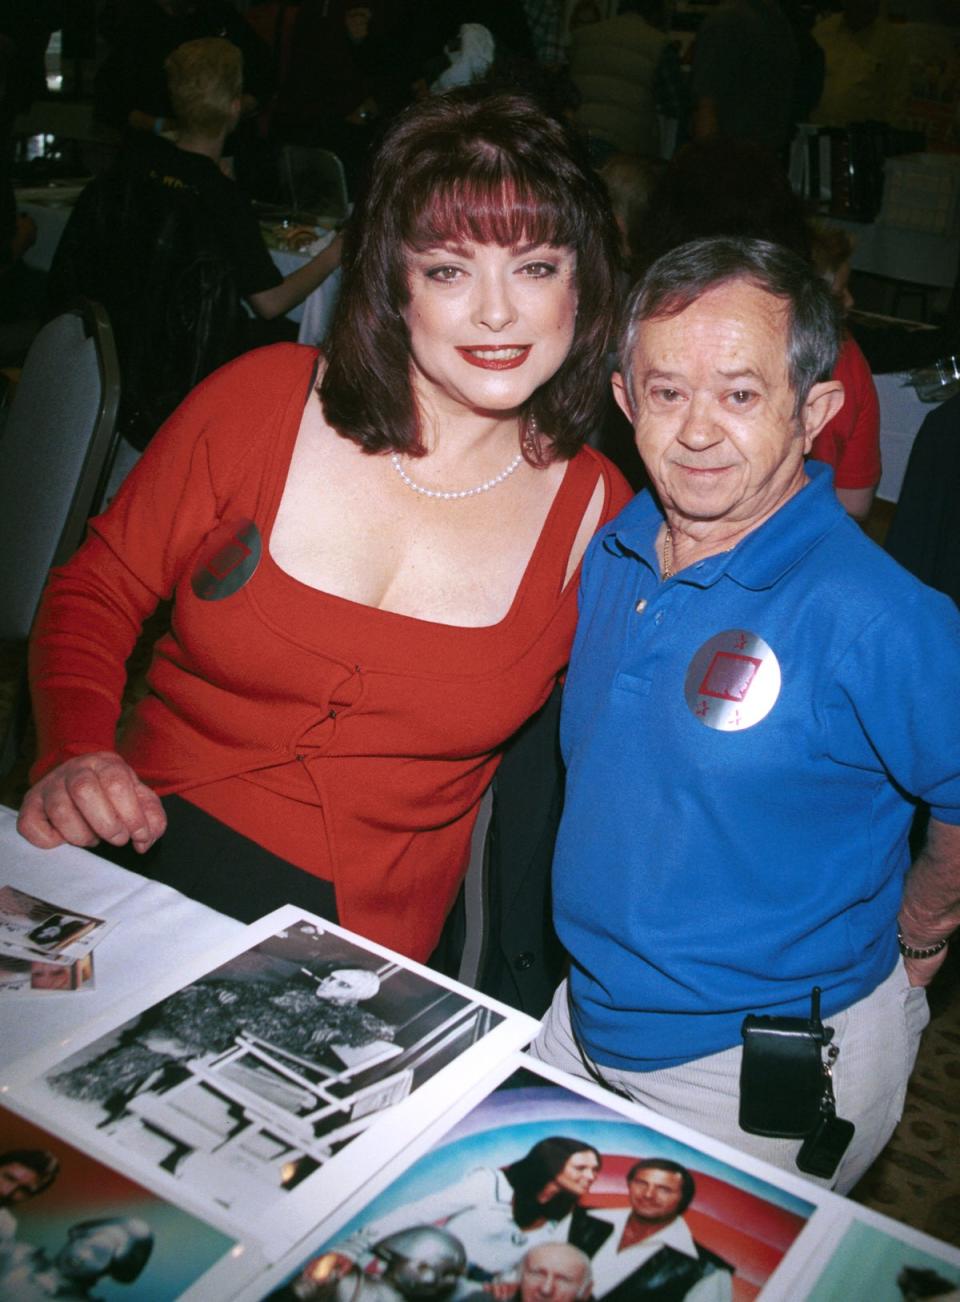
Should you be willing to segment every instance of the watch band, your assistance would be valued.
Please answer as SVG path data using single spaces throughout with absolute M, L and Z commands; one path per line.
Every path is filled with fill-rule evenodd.
M 933 945 L 922 947 L 911 946 L 904 941 L 902 933 L 898 924 L 897 931 L 898 948 L 902 956 L 912 959 L 926 959 L 935 956 L 943 951 L 948 943 L 948 938 L 944 937 Z

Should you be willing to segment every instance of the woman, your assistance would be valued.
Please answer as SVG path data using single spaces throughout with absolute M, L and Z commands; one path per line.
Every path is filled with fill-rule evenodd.
M 833 465 L 836 495 L 850 515 L 862 522 L 868 515 L 881 477 L 880 420 L 879 399 L 868 362 L 853 336 L 846 329 L 833 377 L 843 382 L 845 398 L 841 411 L 815 439 L 810 456 Z M 845 318 L 855 304 L 849 288 L 853 242 L 847 231 L 819 224 L 810 224 L 811 254 L 813 264 L 830 286 Z
M 200 385 L 168 422 L 74 560 L 51 579 L 35 628 L 31 661 L 40 752 L 18 826 L 34 845 L 133 845 L 139 869 L 246 921 L 289 899 L 420 960 L 430 956 L 463 877 L 477 808 L 507 739 L 543 704 L 566 661 L 575 620 L 577 567 L 588 539 L 629 495 L 615 470 L 581 443 L 598 411 L 615 293 L 616 233 L 599 181 L 578 162 L 566 130 L 522 96 L 464 93 L 418 104 L 387 134 L 347 243 L 342 298 L 322 367 L 313 351 L 286 344 L 244 356 Z M 145 617 L 168 596 L 174 599 L 171 631 L 156 645 L 145 697 L 114 750 L 124 663 Z
M 598 1150 L 576 1139 L 553 1135 L 534 1144 L 524 1157 L 503 1168 L 477 1167 L 454 1185 L 402 1207 L 373 1224 L 364 1227 L 342 1245 L 340 1267 L 344 1270 L 383 1236 L 414 1225 L 440 1224 L 463 1244 L 469 1265 L 467 1277 L 485 1281 L 515 1269 L 530 1248 L 544 1242 L 567 1242 L 572 1211 L 591 1188 L 602 1165 Z

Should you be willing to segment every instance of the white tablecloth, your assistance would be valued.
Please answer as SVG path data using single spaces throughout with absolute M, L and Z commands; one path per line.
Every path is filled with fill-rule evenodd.
M 923 420 L 937 404 L 921 402 L 907 374 L 874 375 L 874 380 L 879 398 L 881 422 L 880 433 L 882 465 L 882 477 L 877 492 L 879 498 L 893 503 L 898 500 L 911 449 Z
M 846 230 L 855 241 L 850 265 L 856 270 L 896 280 L 948 289 L 954 285 L 957 274 L 959 244 L 956 236 L 901 228 L 885 223 L 880 217 L 874 223 L 863 223 L 831 217 L 821 220 Z
M 287 317 L 299 324 L 298 339 L 300 343 L 314 345 L 321 343 L 326 337 L 340 291 L 341 271 L 338 266 L 318 288 L 311 293 L 304 302 L 288 312 Z M 284 277 L 308 261 L 308 254 L 270 249 L 271 258 Z
M 25 265 L 41 271 L 49 271 L 57 245 L 69 218 L 76 195 L 72 194 L 68 197 L 65 191 L 61 199 L 40 202 L 23 197 L 23 192 L 16 192 L 17 208 L 31 217 L 37 226 L 37 240 L 24 256 Z
M 174 972 L 184 961 L 241 933 L 244 925 L 184 897 L 172 889 L 122 869 L 86 851 L 68 845 L 51 851 L 36 850 L 17 834 L 14 812 L 0 805 L 0 885 L 12 885 L 48 901 L 116 923 L 94 950 L 95 989 L 60 993 L 0 994 L 0 1057 L 4 1066 L 56 1039 L 64 1041 L 124 997 Z

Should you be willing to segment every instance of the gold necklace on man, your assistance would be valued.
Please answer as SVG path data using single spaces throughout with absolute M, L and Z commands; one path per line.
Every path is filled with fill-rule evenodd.
M 662 542 L 662 550 L 663 558 L 661 566 L 661 582 L 665 582 L 676 574 L 674 558 L 675 552 L 672 528 L 664 521 L 665 533 Z M 725 554 L 734 550 L 736 543 L 722 550 L 716 554 Z
M 665 581 L 673 577 L 675 573 L 674 564 L 674 551 L 672 529 L 665 521 L 665 532 L 662 544 L 663 558 L 661 568 L 661 581 Z

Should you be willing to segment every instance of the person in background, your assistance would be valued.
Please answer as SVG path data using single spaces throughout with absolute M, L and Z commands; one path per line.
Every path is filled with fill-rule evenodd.
M 244 68 L 241 51 L 226 40 L 211 38 L 179 46 L 166 61 L 168 85 L 177 123 L 176 144 L 179 155 L 171 153 L 163 141 L 157 142 L 156 155 L 150 166 L 163 176 L 165 184 L 194 185 L 200 193 L 209 192 L 212 209 L 216 205 L 218 225 L 227 238 L 237 270 L 249 265 L 247 276 L 253 277 L 252 264 L 260 264 L 255 278 L 265 286 L 258 289 L 243 275 L 237 277 L 244 297 L 257 316 L 270 320 L 285 314 L 304 300 L 339 264 L 341 236 L 284 278 L 275 268 L 264 247 L 262 236 L 251 204 L 235 185 L 223 186 L 203 160 L 209 160 L 222 173 L 224 141 L 242 113 Z M 178 176 L 179 165 L 189 170 Z
M 351 196 L 359 189 L 373 140 L 409 98 L 405 81 L 407 70 L 397 0 L 373 0 L 363 5 L 350 0 L 303 0 L 292 26 L 289 59 L 272 114 L 271 131 L 277 143 L 321 147 L 334 152 L 342 162 Z
M 960 921 L 960 615 L 944 595 L 926 588 L 877 548 L 842 510 L 827 467 L 804 459 L 818 432 L 843 401 L 832 374 L 841 340 L 840 311 L 829 289 L 808 263 L 773 243 L 724 237 L 694 240 L 652 264 L 630 297 L 616 385 L 657 495 L 644 492 L 599 534 L 588 551 L 581 583 L 579 627 L 564 690 L 561 741 L 567 766 L 566 796 L 553 873 L 557 931 L 571 956 L 570 978 L 559 989 L 531 1053 L 575 1073 L 604 1083 L 662 1114 L 846 1193 L 885 1146 L 898 1121 L 928 1008 L 924 991 L 946 957 L 949 938 Z M 777 1055 L 752 1058 L 741 1093 L 745 1015 L 792 1019 L 799 1034 L 821 1015 L 829 1029 L 832 1102 L 823 1104 L 825 1030 L 808 1044 L 810 1072 L 792 1072 L 789 1105 L 776 1118 L 755 1118 L 754 1100 L 788 1104 L 776 1076 Z M 932 807 L 926 846 L 912 859 L 909 835 L 918 800 Z
M 536 60 L 542 67 L 557 68 L 564 60 L 564 49 L 561 41 L 562 23 L 561 0 L 523 0 L 523 8 Z
M 29 215 L 18 211 L 14 186 L 12 129 L 16 114 L 24 105 L 18 84 L 17 72 L 22 60 L 21 48 L 12 37 L 0 30 L 0 365 L 20 365 L 40 324 L 40 317 L 31 284 L 32 278 L 21 260 L 37 240 L 37 226 Z
M 777 0 L 726 0 L 707 15 L 697 32 L 690 78 L 691 116 L 690 136 L 697 141 L 718 136 L 752 141 L 762 145 L 779 157 L 784 157 L 793 133 L 799 58 L 795 37 Z
M 852 517 L 862 522 L 869 513 L 881 476 L 879 400 L 869 365 L 856 341 L 846 330 L 834 375 L 844 386 L 844 406 L 815 440 L 810 453 L 812 459 L 825 462 L 834 468 L 834 486 L 839 500 Z M 811 253 L 814 266 L 831 288 L 844 315 L 854 306 L 849 284 L 853 241 L 844 230 L 815 223 L 811 228 Z
M 48 848 L 67 842 L 94 847 L 229 913 L 249 919 L 291 901 L 422 961 L 432 955 L 466 872 L 475 820 L 506 743 L 547 701 L 566 663 L 575 623 L 578 564 L 590 536 L 629 496 L 610 463 L 582 444 L 600 410 L 616 298 L 617 234 L 602 184 L 585 163 L 576 137 L 526 97 L 462 91 L 413 105 L 385 137 L 367 193 L 346 231 L 343 286 L 324 356 L 292 344 L 249 353 L 199 385 L 163 428 L 73 560 L 50 579 L 33 638 L 33 690 L 40 751 L 18 825 L 31 843 Z M 143 621 L 166 598 L 174 598 L 171 629 L 154 648 L 148 691 L 116 741 L 126 659 Z
M 684 82 L 677 50 L 660 28 L 663 7 L 659 0 L 622 0 L 618 14 L 598 22 L 580 25 L 571 32 L 570 74 L 583 99 L 576 118 L 581 128 L 589 134 L 597 161 L 602 164 L 610 153 L 629 153 L 651 158 L 664 157 L 658 112 L 666 94 L 674 118 L 679 114 Z
M 244 54 L 245 84 L 240 111 L 246 118 L 268 99 L 272 89 L 269 51 L 248 23 L 244 21 L 230 0 L 108 0 L 100 15 L 99 26 L 109 52 L 97 72 L 94 85 L 94 115 L 98 121 L 121 132 L 128 129 L 157 134 L 174 129 L 177 125 L 165 70 L 166 59 L 175 49 L 189 41 L 212 37 L 226 38 Z
M 176 48 L 165 60 L 165 71 L 176 129 L 173 140 L 148 135 L 138 138 L 129 145 L 120 170 L 136 178 L 146 178 L 158 186 L 196 196 L 205 222 L 216 237 L 234 276 L 237 289 L 256 315 L 266 320 L 278 319 L 304 300 L 339 264 L 341 236 L 284 278 L 270 258 L 253 205 L 234 180 L 224 173 L 223 145 L 242 114 L 244 69 L 242 50 L 225 38 L 211 37 L 190 41 Z M 104 297 L 109 308 L 112 294 L 104 294 L 96 279 L 108 276 L 109 246 L 97 252 L 92 266 L 82 198 L 76 215 L 68 225 L 51 271 L 54 295 L 58 292 L 59 277 L 79 283 L 83 293 L 95 298 Z M 123 239 L 123 230 L 112 233 L 115 241 Z
M 662 161 L 625 153 L 618 153 L 611 156 L 597 169 L 608 191 L 621 239 L 621 251 L 626 274 L 631 285 L 638 272 L 638 256 L 643 244 L 643 229 L 651 197 L 666 165 Z
M 825 54 L 825 78 L 822 95 L 812 114 L 813 122 L 831 126 L 845 126 L 853 122 L 894 121 L 900 111 L 906 70 L 901 37 L 894 25 L 881 15 L 881 0 L 844 0 L 840 11 L 828 15 L 813 27 L 813 37 Z
M 960 608 L 960 517 L 957 512 L 958 490 L 960 486 L 960 396 L 960 391 L 940 404 L 933 405 L 923 420 L 912 447 L 893 518 L 885 540 L 886 551 L 923 582 L 947 594 Z
M 192 387 L 220 365 L 257 344 L 296 337 L 296 326 L 283 318 L 339 266 L 340 235 L 285 276 L 274 265 L 251 201 L 223 168 L 223 143 L 241 114 L 243 67 L 241 51 L 225 38 L 209 37 L 185 43 L 166 58 L 166 73 L 179 127 L 175 139 L 133 132 L 113 171 L 89 183 L 73 210 L 54 257 L 47 286 L 48 312 L 53 315 L 81 296 L 103 303 L 109 313 L 117 344 L 122 380 L 118 423 L 123 439 L 111 492 L 164 421 Z
M 844 256 L 825 228 L 812 226 L 779 161 L 767 150 L 753 142 L 716 139 L 688 144 L 668 165 L 650 198 L 640 233 L 640 266 L 647 266 L 665 252 L 698 237 L 726 235 L 768 240 L 787 248 L 818 267 L 834 289 L 843 308 L 849 269 L 849 248 Z M 869 366 L 853 338 L 846 332 L 834 377 L 845 386 L 844 404 L 813 442 L 810 457 L 832 465 L 837 495 L 850 514 L 860 521 L 867 515 L 880 477 L 879 405 Z M 822 269 L 814 258 L 814 240 L 818 242 Z

